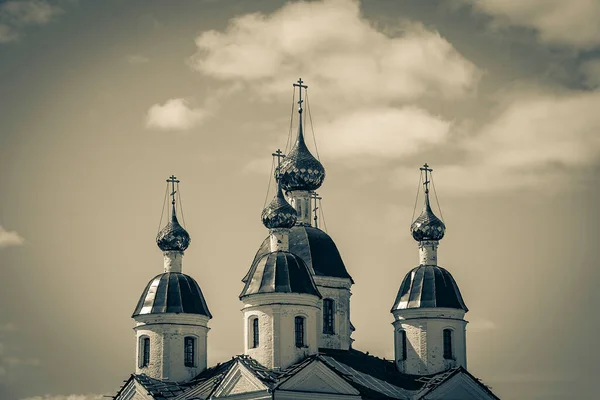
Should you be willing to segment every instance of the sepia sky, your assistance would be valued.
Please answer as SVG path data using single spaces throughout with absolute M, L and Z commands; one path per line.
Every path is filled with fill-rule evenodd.
M 174 173 L 180 180 L 185 223 L 193 239 L 182 268 L 199 282 L 214 318 L 210 321 L 209 366 L 243 352 L 240 283 L 267 231 L 259 221 L 268 186 L 272 150 L 285 148 L 289 130 L 293 82 L 302 76 L 308 87 L 314 135 L 327 176 L 320 192 L 326 225 L 355 281 L 351 303 L 355 348 L 388 359 L 393 357 L 392 305 L 403 276 L 418 263 L 418 249 L 409 232 L 421 164 L 433 166 L 437 193 L 448 230 L 439 248 L 439 262 L 454 275 L 468 307 L 468 369 L 504 399 L 594 399 L 598 373 L 600 314 L 600 269 L 597 262 L 600 189 L 600 5 L 596 0 L 451 0 L 441 1 L 397 0 L 284 2 L 276 0 L 161 0 L 24 0 L 0 2 L 0 398 L 4 400 L 90 400 L 114 393 L 134 369 L 135 342 L 131 314 L 146 283 L 162 270 L 162 255 L 155 243 L 167 177 Z M 306 141 L 315 153 L 311 130 Z

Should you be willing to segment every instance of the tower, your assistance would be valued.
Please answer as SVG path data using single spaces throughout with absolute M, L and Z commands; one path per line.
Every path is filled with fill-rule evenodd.
M 288 251 L 289 229 L 296 221 L 296 212 L 286 200 L 282 192 L 279 178 L 276 196 L 262 212 L 262 222 L 269 230 L 269 238 L 270 252 L 265 254 L 252 265 L 247 275 L 245 286 L 240 296 L 243 306 L 245 354 L 250 356 L 267 368 L 276 369 L 283 369 L 308 356 L 318 352 L 317 330 L 320 312 L 320 302 L 321 296 L 304 261 L 299 257 Z
M 446 226 L 431 210 L 429 195 L 429 178 L 432 171 L 426 163 L 421 169 L 425 174 L 424 186 L 425 198 L 424 207 L 421 213 L 411 226 L 412 237 L 418 242 L 420 260 L 420 264 L 409 272 L 404 278 L 391 311 L 394 317 L 394 342 L 396 366 L 400 372 L 417 375 L 427 375 L 437 373 L 456 366 L 466 367 L 466 323 L 464 316 L 468 309 L 463 300 L 458 287 L 451 274 L 437 264 L 437 250 L 440 240 L 444 237 Z
M 207 365 L 207 346 L 208 320 L 212 318 L 199 285 L 192 277 L 182 273 L 182 258 L 191 240 L 187 231 L 178 223 L 175 196 L 179 181 L 172 175 L 167 181 L 172 186 L 172 210 L 170 222 L 158 233 L 156 241 L 164 256 L 164 272 L 152 278 L 144 290 L 132 316 L 136 323 L 135 329 L 137 342 L 136 361 L 136 374 L 145 374 L 156 379 L 177 382 L 189 380 L 205 369 Z

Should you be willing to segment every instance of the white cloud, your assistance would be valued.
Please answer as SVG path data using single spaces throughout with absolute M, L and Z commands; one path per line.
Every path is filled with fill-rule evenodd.
M 131 54 L 126 57 L 126 61 L 130 64 L 135 65 L 148 63 L 150 60 L 146 57 L 140 54 Z
M 392 37 L 378 30 L 361 16 L 358 1 L 326 0 L 325 1 L 289 3 L 271 14 L 248 14 L 232 19 L 224 32 L 206 31 L 195 39 L 199 50 L 190 60 L 192 67 L 207 75 L 224 81 L 243 81 L 263 94 L 290 93 L 291 83 L 301 75 L 311 85 L 316 85 L 323 99 L 326 95 L 332 101 L 346 103 L 388 102 L 431 95 L 453 98 L 465 95 L 476 85 L 480 74 L 476 67 L 457 52 L 451 44 L 438 33 L 415 23 L 400 22 L 402 34 Z
M 541 40 L 547 43 L 572 46 L 578 48 L 589 49 L 600 45 L 600 1 L 596 0 L 510 0 L 462 0 L 473 4 L 474 9 L 492 16 L 496 24 L 503 26 L 519 26 L 534 29 L 538 33 Z
M 188 130 L 201 124 L 207 116 L 207 111 L 196 108 L 190 108 L 189 102 L 181 98 L 167 100 L 164 105 L 156 104 L 150 107 L 146 116 L 146 127 L 162 130 Z
M 82 394 L 60 395 L 55 395 L 45 394 L 47 395 L 24 398 L 20 400 L 100 400 L 104 399 L 104 395 L 96 394 L 88 394 L 84 395 Z
M 0 4 L 0 43 L 8 43 L 18 40 L 20 36 L 19 31 L 23 26 L 32 25 L 43 25 L 48 23 L 63 12 L 61 8 L 44 0 L 11 0 Z
M 13 231 L 7 231 L 4 227 L 0 226 L 0 248 L 7 247 L 23 245 L 24 243 L 24 239 L 17 232 Z

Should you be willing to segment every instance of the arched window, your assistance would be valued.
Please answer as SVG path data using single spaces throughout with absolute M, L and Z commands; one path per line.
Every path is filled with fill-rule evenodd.
M 187 367 L 195 367 L 195 355 L 196 339 L 193 337 L 184 337 L 184 365 Z
M 251 341 L 252 348 L 256 348 L 259 347 L 259 321 L 257 317 L 252 319 L 252 343 Z
M 334 300 L 330 299 L 323 299 L 323 333 L 328 334 L 334 334 Z
M 400 337 L 400 341 L 401 353 L 399 359 L 400 360 L 406 360 L 407 358 L 407 344 L 406 331 L 400 329 L 399 333 Z
M 444 359 L 452 359 L 454 358 L 453 353 L 453 342 L 452 333 L 453 333 L 451 329 L 444 329 L 443 332 L 443 355 Z
M 150 361 L 150 338 L 148 337 L 142 337 L 140 343 L 140 364 L 139 362 L 140 367 L 146 367 L 149 365 Z
M 296 347 L 303 347 L 305 346 L 304 337 L 304 324 L 305 320 L 302 316 L 299 316 L 295 317 L 295 343 Z

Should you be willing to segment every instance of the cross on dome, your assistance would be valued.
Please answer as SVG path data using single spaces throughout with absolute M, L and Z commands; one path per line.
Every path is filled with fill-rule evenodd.
M 301 114 L 303 112 L 302 105 L 303 102 L 302 97 L 302 88 L 307 89 L 308 87 L 307 85 L 303 85 L 303 81 L 304 82 L 300 77 L 296 84 L 295 82 L 293 85 L 294 87 L 298 87 L 299 89 L 299 102 L 298 100 L 299 107 L 298 112 Z

